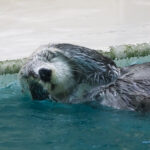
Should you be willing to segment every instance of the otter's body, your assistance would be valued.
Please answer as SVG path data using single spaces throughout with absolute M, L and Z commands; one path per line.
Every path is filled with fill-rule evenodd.
M 68 44 L 50 44 L 39 48 L 29 59 L 27 63 L 23 67 L 20 72 L 21 83 L 26 84 L 30 92 L 33 99 L 38 99 L 40 100 L 48 98 L 57 101 L 65 103 L 80 103 L 87 102 L 96 101 L 101 104 L 119 109 L 142 110 L 144 111 L 149 109 L 150 86 L 150 63 L 148 63 L 121 68 L 117 67 L 114 62 L 110 59 L 95 51 L 91 49 L 74 45 Z
M 98 87 L 92 90 L 89 94 L 89 99 L 97 99 L 100 103 L 104 105 L 113 107 L 119 109 L 125 109 L 141 111 L 149 111 L 150 109 L 150 63 L 143 63 L 145 64 L 140 64 L 127 67 L 123 68 L 122 71 L 124 72 L 118 79 L 113 82 L 109 84 L 104 86 Z

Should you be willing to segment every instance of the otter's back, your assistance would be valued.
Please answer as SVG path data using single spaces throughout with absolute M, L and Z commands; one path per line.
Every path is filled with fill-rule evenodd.
M 129 77 L 135 80 L 150 80 L 150 62 L 147 63 L 139 64 L 129 66 L 124 68 L 125 72 L 128 72 L 124 75 L 131 76 Z

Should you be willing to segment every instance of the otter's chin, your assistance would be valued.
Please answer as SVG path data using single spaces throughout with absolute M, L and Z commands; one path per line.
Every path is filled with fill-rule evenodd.
M 44 100 L 49 98 L 49 92 L 44 88 L 43 87 L 40 83 L 33 81 L 28 84 L 29 85 L 28 88 L 29 86 L 29 90 L 31 94 L 33 100 Z

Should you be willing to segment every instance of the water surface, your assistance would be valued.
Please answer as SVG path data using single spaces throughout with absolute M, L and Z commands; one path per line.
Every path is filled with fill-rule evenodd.
M 76 105 L 71 105 L 56 103 L 47 100 L 41 101 L 32 101 L 28 94 L 24 95 L 22 94 L 20 85 L 17 79 L 17 75 L 5 75 L 0 77 L 0 145 L 0 149 L 5 150 L 11 149 L 18 150 L 77 150 L 146 150 L 150 149 L 150 132 L 149 128 L 150 124 L 150 113 L 143 114 L 136 112 L 125 111 L 117 110 L 110 108 L 100 106 L 96 108 L 84 104 Z M 147 61 L 147 57 L 140 59 L 131 58 L 127 65 L 134 63 L 141 63 L 141 61 Z M 122 65 L 124 65 L 124 61 L 123 59 Z

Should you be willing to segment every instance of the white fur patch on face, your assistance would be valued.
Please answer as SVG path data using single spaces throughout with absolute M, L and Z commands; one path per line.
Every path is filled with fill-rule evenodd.
M 60 57 L 53 58 L 51 62 L 44 65 L 40 66 L 41 67 L 37 69 L 40 69 L 42 67 L 52 70 L 52 73 L 50 83 L 45 83 L 41 81 L 40 81 L 42 85 L 43 85 L 45 89 L 47 89 L 50 94 L 55 96 L 55 95 L 63 93 L 68 93 L 69 90 L 75 85 L 75 81 L 73 76 L 71 67 L 70 66 L 64 58 Z

